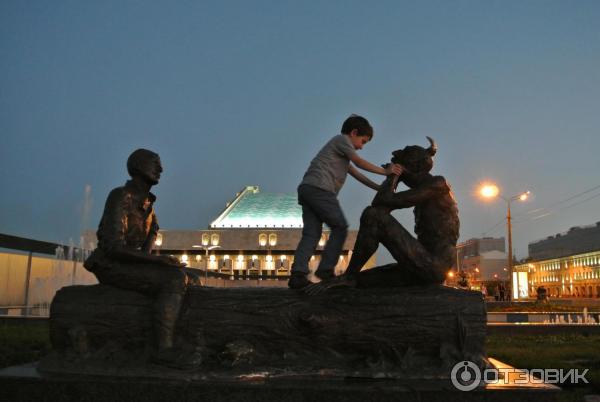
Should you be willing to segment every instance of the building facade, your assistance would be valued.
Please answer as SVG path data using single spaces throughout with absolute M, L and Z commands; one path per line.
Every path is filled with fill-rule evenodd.
M 505 237 L 496 238 L 488 237 L 484 237 L 482 238 L 473 238 L 461 243 L 457 244 L 457 254 L 459 260 L 470 257 L 479 255 L 484 252 L 495 251 L 505 252 Z
M 227 203 L 225 208 L 210 224 L 206 230 L 160 230 L 155 246 L 155 253 L 168 254 L 176 256 L 191 268 L 205 270 L 212 275 L 233 279 L 284 279 L 289 276 L 294 257 L 294 252 L 301 237 L 302 229 L 302 211 L 298 203 L 296 194 L 261 193 L 258 186 L 247 186 L 235 195 L 233 199 Z M 337 274 L 344 272 L 348 264 L 357 235 L 357 230 L 349 230 L 338 264 L 335 268 Z M 309 269 L 313 274 L 320 261 L 323 248 L 329 236 L 329 230 L 324 230 L 317 249 L 310 262 Z M 375 255 L 364 267 L 369 268 L 375 265 Z
M 505 251 L 505 241 L 504 237 L 498 238 L 485 237 L 483 238 L 473 238 L 461 243 L 457 244 L 456 251 L 457 253 L 454 271 L 461 272 L 468 277 L 472 288 L 479 289 L 483 283 L 495 281 L 508 281 L 507 258 Z M 451 279 L 448 283 L 455 283 Z M 453 279 L 455 274 L 452 273 Z
M 573 227 L 566 232 L 560 233 L 528 244 L 528 248 L 529 258 L 536 260 L 542 260 L 570 256 L 589 252 L 600 249 L 600 221 L 592 225 Z
M 515 266 L 515 273 L 519 279 L 519 288 L 523 291 L 527 291 L 530 297 L 536 297 L 539 287 L 544 287 L 549 297 L 588 298 L 600 298 L 600 221 L 595 224 L 581 227 L 574 227 L 565 232 L 529 244 L 529 261 Z
M 529 262 L 515 266 L 515 271 L 523 277 L 527 285 L 530 297 L 535 297 L 540 286 L 544 287 L 550 297 L 600 297 L 600 249 L 588 253 L 576 254 L 563 257 Z

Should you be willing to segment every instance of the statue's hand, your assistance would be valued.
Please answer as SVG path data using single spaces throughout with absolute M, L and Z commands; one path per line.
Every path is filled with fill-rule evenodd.
M 373 206 L 386 206 L 390 199 L 394 193 L 394 188 L 397 184 L 397 180 L 398 176 L 391 175 L 381 184 L 379 189 L 371 204 Z
M 386 164 L 384 168 L 386 176 L 389 176 L 394 175 L 399 176 L 403 174 L 404 169 L 402 165 L 395 163 L 391 163 L 393 164 Z

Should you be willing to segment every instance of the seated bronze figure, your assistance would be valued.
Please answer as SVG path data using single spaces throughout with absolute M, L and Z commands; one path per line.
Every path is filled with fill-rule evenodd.
M 100 283 L 145 294 L 155 299 L 153 325 L 157 348 L 156 361 L 169 363 L 181 360 L 174 350 L 174 329 L 189 279 L 183 269 L 184 264 L 179 262 L 175 257 L 150 254 L 159 228 L 153 205 L 156 198 L 150 191 L 151 186 L 158 184 L 162 170 L 160 158 L 156 153 L 143 149 L 138 149 L 129 156 L 126 169 L 132 178 L 123 186 L 113 189 L 108 196 L 97 233 L 98 246 L 84 263 L 85 268 L 94 273 Z

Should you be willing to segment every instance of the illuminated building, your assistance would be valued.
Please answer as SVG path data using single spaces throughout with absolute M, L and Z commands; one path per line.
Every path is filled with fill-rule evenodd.
M 188 267 L 203 270 L 207 268 L 210 275 L 230 279 L 283 279 L 289 275 L 296 247 L 301 237 L 302 227 L 302 211 L 295 194 L 261 193 L 258 186 L 247 186 L 235 195 L 234 199 L 226 204 L 225 208 L 210 224 L 206 230 L 160 230 L 154 252 L 173 255 L 182 260 L 187 260 Z M 357 234 L 357 230 L 349 230 L 338 265 L 334 269 L 339 274 L 346 269 Z M 329 230 L 324 230 L 318 247 L 309 265 L 310 272 L 314 272 L 319 264 L 321 253 L 329 235 Z M 366 269 L 375 265 L 375 256 L 366 265 Z
M 579 297 L 596 298 L 600 297 L 600 222 L 589 226 L 572 228 L 567 232 L 555 235 L 529 244 L 530 260 L 525 263 L 515 266 L 515 273 L 519 275 L 520 288 L 527 289 L 530 297 L 535 297 L 538 288 L 543 285 L 549 297 Z
M 600 297 L 600 250 L 551 259 L 532 261 L 515 266 L 515 272 L 524 278 L 530 296 L 535 297 L 538 287 L 543 286 L 550 297 L 591 297 L 596 298 Z

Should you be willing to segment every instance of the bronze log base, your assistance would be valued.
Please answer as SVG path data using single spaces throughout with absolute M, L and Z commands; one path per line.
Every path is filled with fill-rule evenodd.
M 287 378 L 259 377 L 191 380 L 185 377 L 153 378 L 132 375 L 115 377 L 108 376 L 60 375 L 39 374 L 34 364 L 0 369 L 0 394 L 4 400 L 15 402 L 44 401 L 78 402 L 83 401 L 113 402 L 194 401 L 227 402 L 233 401 L 264 402 L 286 402 L 313 401 L 342 402 L 397 402 L 451 402 L 455 401 L 468 402 L 556 402 L 560 390 L 557 386 L 536 383 L 518 384 L 511 378 L 494 385 L 482 385 L 469 392 L 458 391 L 449 380 L 430 379 L 424 380 L 369 379 L 335 378 L 315 378 L 305 377 Z M 500 362 L 489 359 L 495 368 L 507 368 Z
M 184 300 L 176 329 L 176 343 L 179 349 L 187 351 L 187 359 L 196 363 L 186 371 L 163 367 L 152 363 L 152 300 L 138 293 L 103 285 L 66 287 L 59 291 L 52 304 L 50 322 L 53 353 L 41 362 L 40 369 L 45 372 L 119 376 L 132 375 L 168 378 L 242 378 L 263 377 L 386 378 L 401 379 L 448 378 L 453 365 L 462 360 L 470 360 L 482 368 L 488 365 L 485 355 L 486 314 L 483 299 L 479 292 L 461 290 L 443 286 L 359 289 L 333 289 L 320 295 L 310 297 L 301 292 L 283 289 L 240 288 L 232 289 L 191 287 Z

